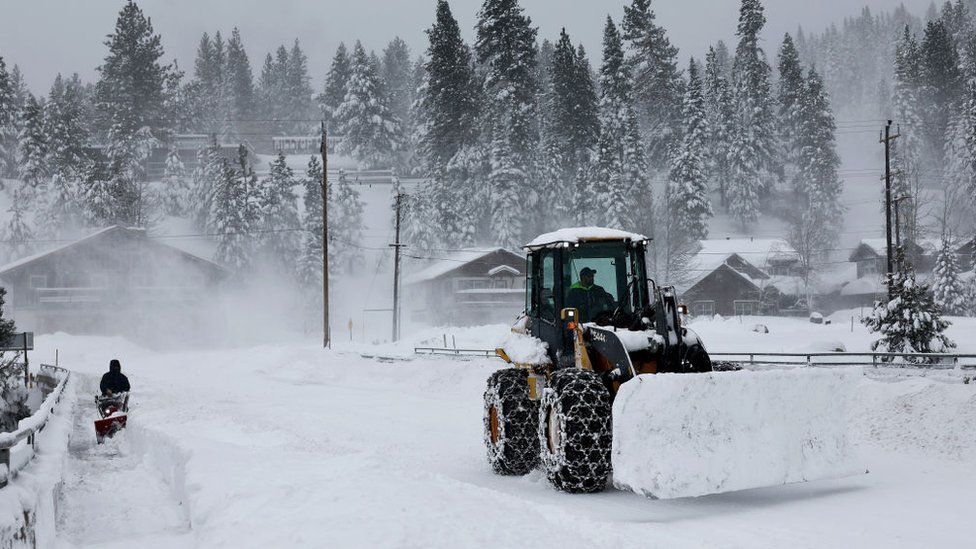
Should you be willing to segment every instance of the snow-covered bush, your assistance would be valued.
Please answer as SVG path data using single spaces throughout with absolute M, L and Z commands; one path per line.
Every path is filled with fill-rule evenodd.
M 888 302 L 879 304 L 862 322 L 872 331 L 879 334 L 880 338 L 872 343 L 872 350 L 880 352 L 907 353 L 934 353 L 947 352 L 957 346 L 943 333 L 950 323 L 943 319 L 930 293 L 927 285 L 918 283 L 912 266 L 902 260 L 903 269 L 894 275 L 893 294 Z M 912 362 L 926 362 L 923 358 Z
M 27 417 L 32 413 L 27 405 L 28 393 L 23 381 L 23 369 L 15 360 L 0 353 L 0 430 L 7 431 L 15 430 L 20 419 Z M 6 293 L 5 288 L 0 288 L 0 341 L 6 341 L 10 339 L 16 330 L 13 320 L 3 318 L 3 306 Z

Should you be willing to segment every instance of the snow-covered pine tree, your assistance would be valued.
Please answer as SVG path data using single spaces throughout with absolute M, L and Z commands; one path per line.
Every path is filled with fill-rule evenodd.
M 65 181 L 75 181 L 79 179 L 87 158 L 85 148 L 88 137 L 88 132 L 85 108 L 85 91 L 77 72 L 68 80 L 58 74 L 48 96 L 45 125 L 47 129 L 49 161 L 51 170 Z
M 915 271 L 911 264 L 904 260 L 904 256 L 899 252 L 899 263 L 903 268 L 893 276 L 893 296 L 885 303 L 879 304 L 869 316 L 865 317 L 862 321 L 872 332 L 878 334 L 879 339 L 872 343 L 872 350 L 880 352 L 907 353 L 934 353 L 947 352 L 957 345 L 944 334 L 950 323 L 943 319 L 927 285 L 917 281 Z M 919 359 L 912 362 L 930 362 L 925 359 Z
M 412 85 L 412 66 L 410 48 L 398 35 L 387 46 L 383 51 L 380 79 L 383 81 L 387 104 L 395 117 L 404 123 L 411 119 L 410 111 L 416 89 Z M 409 127 L 405 133 L 410 134 Z
M 298 269 L 298 282 L 303 290 L 320 293 L 322 289 L 322 276 L 323 272 L 322 253 L 322 165 L 317 156 L 311 156 L 307 166 L 305 176 L 303 180 L 304 191 L 303 204 L 304 214 L 301 225 L 303 229 Z
M 254 123 L 248 121 L 255 118 L 255 93 L 252 69 L 246 52 L 243 45 L 239 30 L 235 27 L 227 44 L 226 67 L 224 74 L 224 87 L 227 98 L 227 110 L 234 136 L 240 139 L 255 131 L 258 127 Z
M 48 160 L 49 143 L 44 114 L 44 104 L 38 101 L 33 95 L 29 95 L 21 119 L 21 128 L 18 138 L 19 143 L 18 152 L 18 171 L 21 181 L 26 184 L 29 188 L 34 189 L 43 184 L 50 175 Z
M 302 50 L 298 39 L 295 39 L 288 55 L 285 73 L 285 87 L 287 98 L 285 105 L 285 118 L 291 121 L 284 125 L 289 135 L 303 135 L 307 133 L 312 125 L 308 120 L 313 118 L 316 110 L 312 99 L 313 95 L 307 65 L 307 57 Z
M 166 158 L 162 184 L 163 209 L 166 214 L 176 216 L 186 216 L 191 206 L 191 183 L 186 173 L 186 169 L 180 157 L 179 152 L 175 147 L 171 147 Z
M 168 91 L 166 84 L 174 69 L 171 65 L 162 65 L 159 61 L 163 54 L 160 36 L 154 32 L 150 21 L 133 1 L 129 0 L 122 8 L 117 19 L 115 29 L 106 42 L 109 52 L 98 69 L 100 76 L 94 91 L 95 110 L 102 130 L 110 133 L 109 137 L 117 142 L 131 140 L 141 128 L 147 127 L 150 135 L 160 140 L 170 126 L 171 113 L 167 111 Z
M 799 255 L 804 274 L 807 296 L 812 295 L 811 283 L 819 260 L 825 259 L 829 250 L 836 242 L 843 223 L 843 208 L 840 202 L 842 183 L 838 173 L 840 159 L 836 151 L 835 131 L 836 126 L 824 85 L 818 73 L 811 67 L 802 88 L 798 108 L 799 131 L 796 179 L 794 185 L 796 201 L 795 206 L 790 213 L 791 229 L 788 239 Z
M 584 50 L 575 48 L 564 28 L 553 50 L 549 80 L 551 89 L 544 107 L 546 114 L 544 118 L 544 156 L 542 160 L 547 174 L 546 184 L 541 192 L 543 212 L 554 217 L 548 225 L 554 227 L 564 224 L 571 209 L 573 198 L 567 191 L 581 169 L 588 165 L 599 137 L 598 103 Z M 585 217 L 584 212 L 578 213 Z
M 194 122 L 195 129 L 202 132 L 221 135 L 221 110 L 224 89 L 223 80 L 224 67 L 223 40 L 218 36 L 213 39 L 205 32 L 202 36 L 198 45 L 194 68 L 193 92 L 192 99 L 194 112 L 198 118 Z
M 334 55 L 329 69 L 326 75 L 324 90 L 317 98 L 320 109 L 330 132 L 338 131 L 334 115 L 346 94 L 348 82 L 351 76 L 351 60 L 344 43 L 340 43 Z
M 911 196 L 913 187 L 917 185 L 923 168 L 921 159 L 924 143 L 923 132 L 917 130 L 924 125 L 921 109 L 921 99 L 923 95 L 921 57 L 917 41 L 907 25 L 896 47 L 893 103 L 895 118 L 902 127 L 916 129 L 903 133 L 893 144 L 891 154 L 892 171 L 894 175 L 892 185 L 892 196 Z M 915 242 L 917 238 L 917 210 L 911 200 L 900 204 L 900 230 L 904 240 L 908 242 Z
M 668 209 L 673 219 L 672 224 L 687 234 L 691 239 L 698 240 L 707 238 L 709 221 L 713 214 L 708 194 L 708 184 L 706 168 L 706 141 L 708 132 L 702 87 L 697 64 L 693 57 L 689 63 L 688 78 L 682 111 L 683 123 L 682 141 L 672 160 L 668 193 Z
M 944 156 L 943 146 L 947 128 L 951 115 L 964 95 L 964 82 L 960 67 L 960 59 L 952 36 L 946 28 L 943 21 L 930 21 L 926 26 L 920 50 L 919 49 L 922 81 L 922 119 L 925 127 L 922 132 L 925 136 L 927 156 L 935 168 L 941 167 Z
M 652 169 L 662 173 L 668 170 L 670 156 L 680 136 L 683 83 L 678 65 L 678 50 L 670 42 L 664 28 L 655 22 L 656 15 L 651 8 L 651 0 L 632 0 L 631 6 L 626 6 L 622 25 L 623 37 L 628 45 L 628 63 L 633 81 L 635 106 L 647 144 L 647 162 Z
M 537 53 L 536 79 L 538 88 L 538 93 L 543 97 L 548 96 L 551 91 L 551 68 L 555 47 L 553 43 L 546 37 L 539 46 Z
M 957 316 L 965 315 L 968 310 L 968 303 L 964 283 L 961 279 L 958 264 L 950 235 L 944 234 L 942 238 L 942 243 L 933 272 L 933 280 L 932 291 L 935 304 L 944 315 Z
M 6 262 L 12 261 L 29 255 L 33 249 L 32 243 L 33 233 L 26 221 L 27 208 L 30 204 L 33 191 L 28 185 L 24 184 L 12 193 L 10 206 L 8 210 L 10 217 L 3 231 L 3 239 L 5 244 Z
M 14 92 L 4 59 L 0 55 L 0 176 L 13 176 L 17 170 L 17 141 L 18 134 L 15 123 L 19 114 L 15 102 Z
M 728 52 L 723 42 L 720 41 L 717 47 L 710 47 L 707 53 L 703 86 L 706 110 L 706 123 L 710 133 L 707 145 L 708 171 L 712 189 L 717 190 L 723 208 L 727 205 L 727 187 L 729 179 L 729 154 L 732 123 L 734 118 L 730 85 L 726 75 L 728 71 Z
M 491 170 L 488 178 L 490 211 L 488 233 L 499 245 L 514 247 L 522 243 L 525 236 L 526 209 L 530 199 L 538 140 L 536 89 L 535 29 L 516 0 L 485 0 L 478 14 L 475 49 L 478 62 L 484 72 L 484 91 L 487 103 L 484 134 L 490 144 Z
M 301 233 L 296 230 L 300 224 L 297 208 L 297 197 L 294 190 L 296 183 L 292 168 L 287 165 L 285 155 L 281 151 L 271 164 L 268 175 L 262 183 L 258 197 L 261 216 L 262 242 L 263 252 L 273 265 L 280 268 L 285 272 L 293 272 L 292 261 L 299 251 Z
M 342 140 L 339 147 L 341 152 L 355 158 L 364 168 L 387 168 L 395 165 L 395 155 L 400 146 L 401 138 L 399 123 L 380 94 L 378 77 L 372 64 L 361 43 L 357 41 L 352 58 L 351 67 L 351 76 L 347 86 L 347 93 L 335 113 L 335 117 Z
M 806 83 L 800 63 L 799 54 L 791 36 L 788 32 L 784 38 L 778 57 L 778 68 L 779 72 L 777 102 L 777 133 L 779 141 L 779 159 L 777 163 L 783 170 L 783 180 L 787 182 L 794 181 L 798 168 L 798 159 L 800 152 L 801 129 L 800 112 Z
M 199 149 L 197 153 L 197 166 L 192 175 L 192 186 L 190 192 L 189 213 L 193 216 L 194 226 L 199 231 L 210 232 L 214 229 L 211 216 L 213 209 L 214 196 L 222 182 L 224 175 L 220 160 L 220 149 L 214 137 L 209 144 Z
M 730 180 L 728 192 L 729 212 L 733 219 L 745 227 L 758 220 L 761 202 L 771 191 L 772 174 L 775 170 L 775 152 L 776 148 L 774 107 L 769 84 L 770 69 L 762 49 L 759 45 L 759 35 L 766 21 L 760 0 L 742 0 L 737 33 L 740 39 L 736 51 L 732 73 L 733 111 L 734 117 L 729 155 L 730 169 Z
M 577 222 L 595 219 L 597 224 L 634 230 L 635 212 L 635 200 L 642 191 L 640 184 L 625 173 L 633 161 L 633 155 L 643 153 L 643 147 L 638 145 L 637 150 L 632 150 L 631 134 L 637 132 L 636 123 L 637 117 L 633 104 L 633 91 L 629 65 L 625 62 L 620 33 L 612 19 L 608 15 L 604 30 L 602 63 L 600 71 L 600 86 L 599 119 L 600 133 L 594 168 L 594 180 L 591 185 L 577 186 L 576 208 L 583 208 L 591 197 L 595 200 L 595 204 L 577 214 L 593 215 L 588 218 L 578 217 Z M 584 191 L 593 192 L 591 196 L 582 196 Z
M 244 185 L 248 179 L 254 180 L 253 171 L 249 170 L 245 159 L 244 171 L 235 170 L 226 159 L 220 158 L 218 163 L 220 176 L 212 199 L 211 223 L 216 237 L 217 245 L 215 256 L 216 260 L 239 272 L 247 269 L 251 266 L 253 253 L 251 242 L 253 238 L 252 227 L 247 219 L 247 190 Z

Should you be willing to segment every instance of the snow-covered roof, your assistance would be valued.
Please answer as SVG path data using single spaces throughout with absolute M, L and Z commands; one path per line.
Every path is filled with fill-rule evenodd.
M 521 274 L 519 270 L 511 266 L 503 264 L 495 267 L 489 270 L 488 273 L 489 276 L 493 276 L 497 274 L 502 272 L 506 272 L 517 276 Z
M 596 227 L 577 227 L 573 228 L 566 228 L 540 235 L 524 246 L 529 249 L 545 247 L 556 244 L 567 243 L 573 244 L 588 241 L 602 241 L 625 240 L 638 241 L 649 240 L 646 236 L 639 234 L 615 229 Z
M 738 254 L 734 253 L 723 256 L 719 255 L 696 255 L 689 264 L 691 275 L 679 289 L 683 292 L 695 286 L 705 278 L 723 266 L 755 285 L 759 286 L 769 279 L 768 275 L 749 261 Z
M 517 255 L 503 248 L 498 247 L 496 248 L 474 248 L 457 251 L 443 256 L 439 258 L 434 262 L 421 270 L 405 278 L 404 282 L 407 284 L 413 284 L 427 281 L 435 279 L 447 274 L 461 267 L 466 264 L 497 252 L 505 252 L 515 255 Z
M 775 238 L 730 238 L 728 239 L 710 239 L 700 241 L 701 248 L 695 257 L 719 256 L 723 260 L 733 254 L 736 254 L 759 268 L 764 269 L 772 262 L 799 261 L 799 254 L 786 240 Z
M 116 224 L 109 227 L 97 230 L 79 239 L 55 246 L 44 251 L 22 258 L 18 259 L 0 267 L 0 275 L 47 256 L 61 251 L 80 243 L 86 242 L 94 239 L 106 233 L 110 232 L 119 228 Z

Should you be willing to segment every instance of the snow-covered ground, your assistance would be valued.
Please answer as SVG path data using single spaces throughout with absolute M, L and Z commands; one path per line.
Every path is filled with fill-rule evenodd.
M 413 357 L 412 345 L 455 340 L 459 346 L 491 347 L 507 337 L 504 325 L 468 330 L 430 330 L 398 345 L 375 347 L 349 344 L 328 352 L 312 344 L 199 351 L 150 351 L 119 339 L 56 335 L 37 338 L 39 361 L 59 348 L 62 364 L 90 378 L 79 384 L 79 405 L 59 516 L 63 546 L 267 547 L 655 547 L 971 547 L 974 541 L 971 514 L 976 478 L 976 385 L 921 377 L 874 379 L 866 376 L 857 382 L 852 429 L 869 475 L 680 500 L 652 500 L 619 490 L 583 496 L 555 492 L 538 472 L 522 478 L 493 476 L 486 462 L 482 441 L 482 394 L 486 377 L 502 363 L 488 358 Z M 841 341 L 852 351 L 868 347 L 863 329 L 840 323 L 820 327 L 797 319 L 702 320 L 695 325 L 712 349 L 795 350 L 819 340 Z M 118 357 L 134 385 L 130 427 L 108 446 L 92 446 L 90 392 L 109 359 Z M 976 326 L 959 323 L 952 334 L 970 352 L 976 344 L 966 339 Z M 769 335 L 750 331 L 758 321 L 769 325 Z

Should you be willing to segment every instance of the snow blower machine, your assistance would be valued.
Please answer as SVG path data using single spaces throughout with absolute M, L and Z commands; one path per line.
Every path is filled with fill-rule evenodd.
M 128 404 L 128 392 L 96 396 L 96 405 L 100 418 L 94 421 L 97 443 L 102 444 L 106 438 L 112 438 L 117 432 L 126 427 Z
M 605 228 L 577 228 L 543 234 L 527 246 L 526 307 L 505 347 L 495 352 L 512 366 L 492 373 L 484 395 L 484 435 L 490 466 L 499 475 L 524 475 L 539 467 L 555 488 L 572 493 L 601 492 L 611 480 L 615 487 L 655 498 L 686 497 L 842 476 L 852 473 L 847 436 L 846 397 L 853 380 L 847 371 L 820 369 L 753 371 L 715 371 L 703 342 L 683 322 L 684 306 L 678 305 L 674 287 L 658 287 L 647 275 L 645 255 L 650 240 L 640 235 Z

